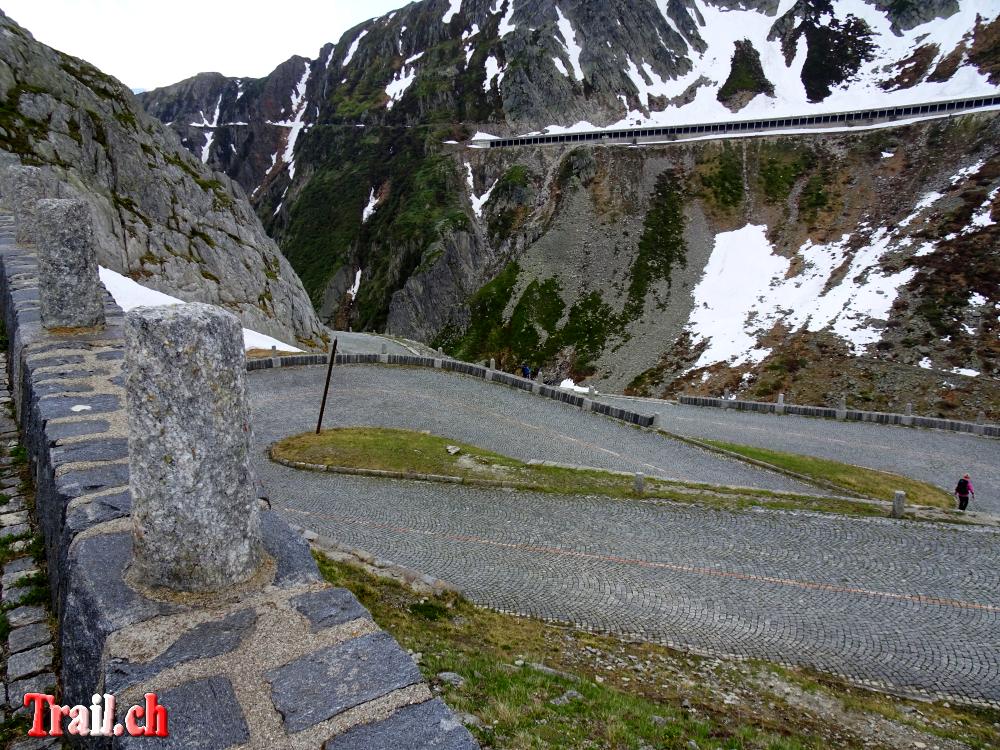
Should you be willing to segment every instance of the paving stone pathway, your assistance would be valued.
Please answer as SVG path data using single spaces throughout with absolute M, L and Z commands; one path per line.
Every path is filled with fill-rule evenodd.
M 274 503 L 295 523 L 454 583 L 476 601 L 503 610 L 554 618 L 705 651 L 809 665 L 873 684 L 1000 705 L 1000 533 L 987 529 L 758 510 L 734 512 L 682 505 L 615 501 L 597 497 L 570 497 L 310 473 L 275 465 L 262 457 L 263 448 L 277 437 L 313 427 L 324 368 L 300 368 L 250 374 L 258 473 Z M 431 371 L 346 366 L 335 370 L 327 424 L 386 424 L 428 429 L 514 455 L 628 468 L 641 461 L 679 477 L 695 471 L 731 483 L 786 481 L 761 472 L 730 474 L 727 461 L 593 415 L 491 384 Z

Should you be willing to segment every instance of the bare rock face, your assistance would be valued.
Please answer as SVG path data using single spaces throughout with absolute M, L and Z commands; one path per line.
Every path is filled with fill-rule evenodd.
M 0 111 L 0 151 L 14 154 L 21 163 L 41 167 L 42 197 L 85 199 L 91 209 L 99 263 L 151 287 L 184 299 L 219 305 L 236 313 L 246 326 L 305 347 L 322 346 L 323 330 L 295 273 L 262 228 L 240 187 L 224 175 L 212 172 L 182 146 L 171 131 L 145 113 L 127 88 L 87 63 L 44 46 L 0 12 L 0 99 L 7 103 Z
M 150 588 L 161 587 L 177 591 L 215 591 L 247 580 L 257 571 L 262 559 L 260 521 L 249 462 L 250 440 L 250 414 L 246 394 L 246 369 L 240 322 L 234 315 L 211 305 L 192 304 L 131 310 L 125 317 L 125 368 L 129 429 L 130 484 L 133 500 L 132 516 L 135 540 L 134 579 Z

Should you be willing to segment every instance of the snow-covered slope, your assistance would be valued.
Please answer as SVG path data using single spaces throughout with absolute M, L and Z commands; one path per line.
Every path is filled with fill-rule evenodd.
M 895 30 L 889 12 L 863 0 L 836 0 L 828 3 L 781 0 L 774 14 L 735 3 L 736 8 L 706 0 L 691 0 L 689 12 L 696 31 L 685 36 L 690 70 L 682 75 L 660 76 L 653 66 L 655 61 L 625 53 L 625 70 L 636 94 L 623 90 L 621 98 L 628 111 L 622 118 L 610 124 L 610 128 L 693 123 L 832 112 L 942 100 L 996 93 L 998 80 L 969 61 L 977 29 L 983 30 L 1000 15 L 1000 4 L 992 0 L 961 0 L 955 13 L 943 18 L 933 18 L 905 31 Z M 758 56 L 768 91 L 754 91 L 734 58 L 737 42 L 748 41 Z M 742 85 L 749 98 L 736 107 L 726 104 L 723 87 L 735 75 L 737 90 Z M 818 65 L 808 57 L 821 55 L 818 29 L 831 40 L 829 52 L 858 59 L 825 59 Z M 834 84 L 824 96 L 821 86 L 809 86 L 812 68 L 820 67 Z M 544 132 L 590 129 L 595 125 L 583 120 L 576 123 L 552 123 Z M 660 3 L 665 19 L 672 23 L 666 2 Z M 697 39 L 704 43 L 704 51 L 697 50 Z
M 116 303 L 125 312 L 141 306 L 153 307 L 185 304 L 184 301 L 144 286 L 127 277 L 107 268 L 99 267 L 100 278 L 106 289 L 110 292 Z M 282 352 L 300 352 L 301 350 L 276 339 L 243 327 L 245 350 L 258 349 L 270 350 L 273 345 Z

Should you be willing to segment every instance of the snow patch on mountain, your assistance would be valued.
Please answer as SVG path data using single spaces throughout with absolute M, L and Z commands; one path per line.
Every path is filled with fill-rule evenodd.
M 740 229 L 716 235 L 714 247 L 703 276 L 692 292 L 694 305 L 687 324 L 694 345 L 706 345 L 691 370 L 725 362 L 732 366 L 759 363 L 772 352 L 760 342 L 779 324 L 790 331 L 803 330 L 814 332 L 829 330 L 847 342 L 856 354 L 881 339 L 882 329 L 900 289 L 916 276 L 915 267 L 894 272 L 882 269 L 882 261 L 890 251 L 910 244 L 881 227 L 873 232 L 865 225 L 860 226 L 858 236 L 845 234 L 839 240 L 821 245 L 808 241 L 798 249 L 799 272 L 789 277 L 793 265 L 790 259 L 775 253 L 764 225 L 749 224 Z M 831 286 L 831 279 L 847 265 L 838 282 Z
M 346 67 L 351 61 L 356 53 L 362 39 L 368 34 L 368 30 L 362 30 L 352 43 L 342 63 L 342 67 Z
M 469 191 L 470 200 L 474 213 L 477 218 L 481 218 L 484 205 L 487 203 L 491 195 L 499 180 L 495 180 L 491 186 L 486 192 L 479 196 L 475 195 L 473 174 L 471 165 L 467 161 L 465 165 L 467 176 L 467 183 Z
M 376 211 L 378 206 L 378 200 L 373 187 L 371 190 L 369 199 L 367 205 L 364 207 L 362 215 L 362 224 L 366 223 Z
M 450 23 L 453 18 L 461 11 L 462 0 L 450 0 L 450 6 L 442 18 L 442 23 L 446 25 Z
M 183 300 L 144 286 L 131 279 L 108 268 L 99 267 L 99 277 L 105 287 L 114 299 L 116 303 L 125 313 L 139 306 L 152 307 L 186 304 Z M 246 350 L 255 349 L 270 349 L 273 345 L 282 351 L 293 352 L 303 351 L 277 339 L 243 327 L 244 346 Z
M 563 46 L 569 59 L 576 80 L 581 82 L 584 78 L 584 74 L 580 62 L 580 58 L 582 53 L 582 49 L 577 40 L 576 34 L 571 23 L 563 14 L 559 7 L 555 6 L 556 11 L 558 18 L 558 27 L 560 35 L 563 40 Z M 561 72 L 566 75 L 565 68 L 560 64 L 556 66 L 561 68 Z

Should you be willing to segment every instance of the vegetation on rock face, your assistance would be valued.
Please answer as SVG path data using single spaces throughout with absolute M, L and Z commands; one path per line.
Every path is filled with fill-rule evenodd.
M 760 55 L 749 40 L 742 40 L 736 42 L 731 62 L 731 72 L 725 83 L 718 92 L 717 99 L 721 102 L 728 104 L 734 101 L 738 96 L 743 95 L 749 99 L 758 94 L 763 93 L 769 96 L 774 96 L 774 87 L 765 76 L 760 60 Z
M 664 171 L 657 179 L 644 224 L 644 231 L 638 246 L 638 253 L 631 267 L 628 295 L 624 313 L 626 318 L 634 319 L 640 315 L 651 284 L 664 280 L 671 285 L 671 270 L 674 265 L 686 265 L 686 246 L 683 235 L 685 226 L 684 203 L 684 177 L 679 171 Z
M 341 267 L 354 262 L 364 267 L 365 274 L 355 307 L 355 326 L 376 329 L 384 327 L 390 299 L 423 260 L 431 245 L 449 233 L 468 229 L 470 223 L 459 202 L 461 180 L 452 158 L 427 148 L 427 141 L 435 135 L 423 129 L 383 128 L 344 128 L 336 126 L 317 126 L 303 146 L 299 159 L 324 166 L 314 170 L 291 207 L 288 225 L 282 231 L 282 248 L 318 308 L 329 281 Z M 373 189 L 379 198 L 377 211 L 363 224 L 361 215 Z
M 565 303 L 560 294 L 561 288 L 556 279 L 532 280 L 517 299 L 508 318 L 503 315 L 513 297 L 521 269 L 512 262 L 497 276 L 474 295 L 470 304 L 470 324 L 463 333 L 452 328 L 445 331 L 433 342 L 435 346 L 442 346 L 448 353 L 461 359 L 476 361 L 494 358 L 501 369 L 512 370 L 522 364 L 545 368 L 560 353 L 568 352 L 572 359 L 571 371 L 578 376 L 592 373 L 593 363 L 602 353 L 610 336 L 621 331 L 621 320 L 597 291 L 590 292 L 577 299 L 566 314 L 562 326 L 558 325 L 565 313 Z
M 700 173 L 702 185 L 710 191 L 709 196 L 714 199 L 715 204 L 724 209 L 732 209 L 742 202 L 744 195 L 743 170 L 744 166 L 742 154 L 737 153 L 737 146 L 733 146 L 728 142 L 724 142 L 717 158 L 712 162 L 715 168 L 710 171 Z
M 786 199 L 797 181 L 816 165 L 817 159 L 812 149 L 791 140 L 767 143 L 760 145 L 758 181 L 767 202 L 776 203 Z
M 805 15 L 803 20 L 782 37 L 782 49 L 788 63 L 794 56 L 800 37 L 805 36 L 808 49 L 801 76 L 809 101 L 814 102 L 822 101 L 830 95 L 832 88 L 850 79 L 859 69 L 862 63 L 873 58 L 875 46 L 872 40 L 873 32 L 864 20 L 849 14 L 842 20 L 835 16 L 831 0 L 810 0 L 801 7 Z

